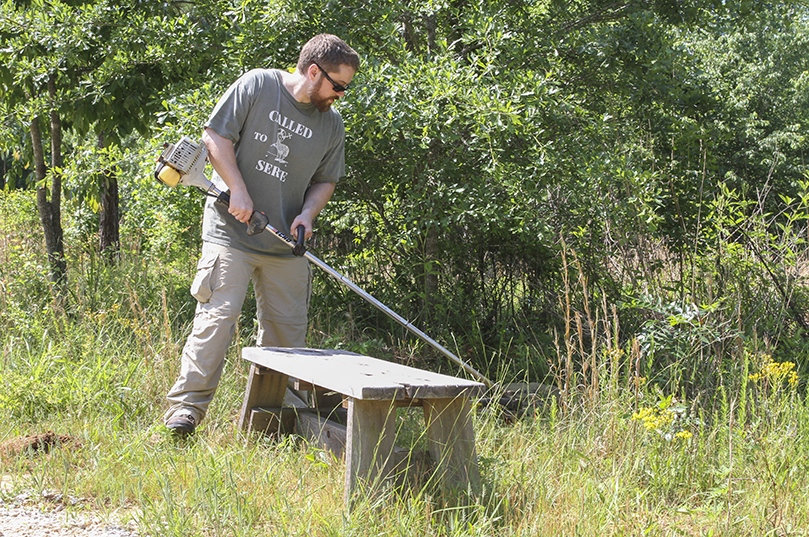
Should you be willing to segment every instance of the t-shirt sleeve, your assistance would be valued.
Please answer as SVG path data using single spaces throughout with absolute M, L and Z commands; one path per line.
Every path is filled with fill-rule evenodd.
M 336 119 L 332 133 L 332 142 L 328 150 L 322 159 L 318 168 L 312 178 L 312 183 L 338 183 L 345 175 L 345 129 L 342 119 L 338 113 L 334 112 Z
M 209 118 L 205 124 L 205 128 L 210 128 L 219 135 L 230 140 L 236 145 L 240 140 L 242 128 L 253 104 L 255 96 L 259 94 L 260 70 L 252 70 L 235 81 L 222 96 L 214 108 Z

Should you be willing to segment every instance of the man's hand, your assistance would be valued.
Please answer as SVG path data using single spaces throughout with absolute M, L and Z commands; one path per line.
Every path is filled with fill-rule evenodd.
M 307 220 L 302 217 L 302 215 L 295 218 L 292 224 L 290 231 L 293 239 L 298 240 L 298 227 L 302 225 L 305 229 L 304 237 L 307 239 L 311 238 L 313 231 L 313 225 L 312 220 Z
M 246 190 L 242 190 L 238 191 L 230 190 L 230 203 L 228 211 L 233 216 L 239 221 L 243 223 L 248 223 L 253 213 L 254 209 L 252 200 Z

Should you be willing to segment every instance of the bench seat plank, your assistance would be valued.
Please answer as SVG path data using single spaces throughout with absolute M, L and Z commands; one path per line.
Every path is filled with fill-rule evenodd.
M 243 349 L 243 358 L 256 364 L 311 384 L 361 400 L 382 400 L 389 401 L 405 399 L 472 397 L 479 396 L 486 387 L 481 383 L 430 372 L 345 351 L 301 348 L 267 348 L 249 347 Z

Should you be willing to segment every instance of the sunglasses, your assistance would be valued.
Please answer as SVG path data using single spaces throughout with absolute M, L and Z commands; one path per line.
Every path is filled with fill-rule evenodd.
M 346 92 L 349 87 L 339 84 L 332 79 L 322 67 L 315 62 L 312 63 L 317 66 L 325 77 L 331 84 L 333 89 L 337 93 Z

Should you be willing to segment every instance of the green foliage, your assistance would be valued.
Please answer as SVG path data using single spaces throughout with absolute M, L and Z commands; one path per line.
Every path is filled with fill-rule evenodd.
M 806 527 L 807 347 L 806 243 L 809 202 L 805 163 L 807 112 L 807 9 L 803 2 L 620 2 L 305 2 L 294 0 L 175 3 L 34 0 L 1 4 L 0 152 L 17 189 L 30 172 L 30 139 L 23 122 L 57 109 L 66 125 L 64 174 L 69 301 L 54 300 L 33 191 L 0 194 L 0 438 L 51 428 L 81 436 L 86 447 L 40 459 L 3 459 L 3 474 L 29 469 L 36 484 L 95 499 L 108 510 L 138 504 L 141 527 L 156 533 L 487 535 L 793 534 Z M 166 189 L 152 179 L 152 167 L 161 145 L 184 134 L 196 139 L 217 97 L 241 72 L 257 66 L 291 68 L 301 43 L 321 30 L 339 34 L 362 53 L 363 67 L 346 98 L 337 104 L 346 123 L 348 175 L 318 222 L 315 253 L 491 377 L 550 380 L 525 414 L 506 427 L 492 409 L 476 411 L 477 450 L 486 488 L 469 509 L 446 509 L 425 489 L 402 495 L 387 492 L 344 517 L 341 466 L 293 439 L 245 441 L 231 422 L 243 394 L 244 367 L 230 360 L 213 408 L 196 440 L 177 446 L 154 433 L 194 309 L 187 291 L 199 246 L 201 197 L 194 191 Z M 308 340 L 312 346 L 344 348 L 439 370 L 451 367 L 338 284 L 318 272 Z M 121 178 L 123 244 L 116 265 L 107 264 L 90 243 L 97 216 L 98 174 L 106 169 Z M 253 338 L 250 304 L 229 359 Z M 57 72 L 58 100 L 46 96 L 43 83 Z M 116 142 L 99 149 L 100 133 Z
M 150 115 L 160 103 L 155 96 L 160 90 L 206 68 L 211 68 L 209 50 L 211 34 L 201 24 L 199 12 L 214 5 L 198 4 L 193 10 L 183 11 L 167 4 L 159 7 L 139 2 L 125 4 L 102 1 L 84 2 L 74 5 L 56 1 L 36 0 L 21 8 L 8 0 L 3 7 L 1 32 L 5 43 L 0 60 L 5 67 L 2 79 L 2 99 L 16 117 L 24 121 L 55 110 L 67 126 L 82 135 L 92 129 L 97 136 L 103 134 L 117 143 L 119 137 L 134 130 L 145 134 L 151 122 Z M 52 75 L 56 76 L 56 94 L 45 96 L 42 85 Z
M 190 321 L 194 303 L 187 291 L 194 264 L 192 260 L 174 259 L 173 269 L 163 268 L 158 258 L 130 250 L 127 243 L 118 264 L 112 266 L 77 237 L 67 253 L 70 264 L 67 309 L 56 297 L 52 284 L 48 282 L 46 255 L 42 248 L 33 193 L 25 191 L 0 193 L 0 284 L 1 372 L 0 408 L 10 419 L 27 423 L 51 420 L 56 417 L 82 419 L 92 414 L 123 422 L 152 418 L 148 415 L 152 399 L 165 388 L 144 371 L 163 372 L 173 367 L 173 361 L 164 362 L 163 355 L 177 353 L 177 340 Z
M 2 317 L 4 327 L 2 393 L 0 405 L 13 419 L 33 423 L 52 419 L 56 416 L 80 418 L 100 414 L 114 420 L 137 420 L 148 416 L 150 401 L 159 387 L 150 385 L 150 375 L 144 375 L 144 367 L 163 371 L 161 352 L 175 353 L 174 331 L 181 332 L 189 321 L 192 305 L 190 299 L 177 297 L 188 285 L 186 278 L 170 287 L 165 276 L 154 282 L 135 275 L 150 271 L 141 266 L 120 267 L 111 275 L 109 265 L 97 258 L 77 280 L 81 284 L 71 288 L 73 302 L 69 313 L 59 311 L 55 305 L 48 303 L 41 309 L 27 302 L 29 298 L 18 295 L 18 286 L 7 286 L 11 292 L 4 299 Z M 175 305 L 172 312 L 159 310 L 161 304 L 164 309 L 170 299 Z M 148 325 L 162 327 L 162 333 L 149 330 Z M 81 260 L 74 260 L 74 264 L 85 267 Z M 141 301 L 156 306 L 142 306 Z
M 186 134 L 196 139 L 218 95 L 241 73 L 256 66 L 292 68 L 301 44 L 316 32 L 337 32 L 360 52 L 364 64 L 346 98 L 337 103 L 346 123 L 348 174 L 320 219 L 315 252 L 395 310 L 484 369 L 544 377 L 555 338 L 595 304 L 618 304 L 625 346 L 641 335 L 647 374 L 672 388 L 715 389 L 728 364 L 715 354 L 738 356 L 738 339 L 764 341 L 786 353 L 802 352 L 807 294 L 800 279 L 806 104 L 806 6 L 801 3 L 653 2 L 409 2 L 341 3 L 292 0 L 113 5 L 101 2 L 9 2 L 4 5 L 3 117 L 23 119 L 57 109 L 69 129 L 64 170 L 70 241 L 82 241 L 95 229 L 99 173 L 110 169 L 121 179 L 122 229 L 135 250 L 182 274 L 199 246 L 200 197 L 194 192 L 161 188 L 151 180 L 151 165 L 162 143 Z M 342 326 L 385 349 L 406 337 L 376 310 L 319 274 L 312 306 L 325 326 Z M 17 174 L 24 172 L 28 151 L 25 131 L 12 121 L 3 121 L 2 148 L 8 155 L 18 149 Z M 58 70 L 59 102 L 44 94 L 43 80 Z M 575 255 L 575 270 L 564 267 L 563 255 Z M 117 143 L 99 149 L 99 132 Z M 584 284 L 569 286 L 571 276 Z
M 100 240 L 102 249 L 118 247 L 119 195 L 115 161 L 122 138 L 132 133 L 148 134 L 153 121 L 152 115 L 161 105 L 160 94 L 193 83 L 196 76 L 210 73 L 219 60 L 219 27 L 206 19 L 216 20 L 220 2 L 199 2 L 192 4 L 151 4 L 138 1 L 127 3 L 99 1 L 68 2 L 36 0 L 22 4 L 8 0 L 3 5 L 0 26 L 4 47 L 0 52 L 0 98 L 4 117 L 26 126 L 39 125 L 47 116 L 50 126 L 48 135 L 34 135 L 38 130 L 31 126 L 34 147 L 30 148 L 42 195 L 39 202 L 54 278 L 62 282 L 64 273 L 60 197 L 64 171 L 73 172 L 66 177 L 78 197 L 89 202 L 93 213 L 100 213 Z M 78 147 L 65 146 L 63 132 L 75 134 Z M 73 168 L 65 170 L 64 162 L 72 163 L 72 156 L 78 157 Z M 48 166 L 46 156 L 48 144 L 51 152 Z M 46 200 L 46 182 L 52 191 Z M 2 139 L 15 132 L 0 132 Z
M 25 296 L 43 299 L 49 296 L 49 287 L 46 281 L 46 260 L 42 245 L 42 233 L 39 227 L 35 196 L 29 191 L 0 192 L 0 272 L 0 304 L 4 305 L 0 311 L 0 316 L 3 324 L 10 321 L 16 311 L 7 309 L 8 298 L 14 296 Z M 38 307 L 30 302 L 26 301 L 29 307 Z
M 643 371 L 652 381 L 675 391 L 680 389 L 691 397 L 703 391 L 709 393 L 716 388 L 716 383 L 721 382 L 723 369 L 726 365 L 721 357 L 734 355 L 732 351 L 743 334 L 733 326 L 731 321 L 716 313 L 720 303 L 701 307 L 691 304 L 684 307 L 677 304 L 644 303 L 642 301 L 631 306 L 649 309 L 654 315 L 643 325 L 637 336 L 644 357 Z
M 684 45 L 693 49 L 700 68 L 697 74 L 716 97 L 716 107 L 709 116 L 714 132 L 714 140 L 708 148 L 709 166 L 718 179 L 726 179 L 731 187 L 748 196 L 756 192 L 765 199 L 764 190 L 772 190 L 777 194 L 792 194 L 805 169 L 801 156 L 807 144 L 804 129 L 807 119 L 807 54 L 809 42 L 805 20 L 805 6 L 795 3 L 780 3 L 762 10 L 741 27 L 734 20 L 718 19 L 716 32 L 704 33 L 693 32 L 683 35 Z M 776 195 L 768 200 L 775 201 Z
M 11 419 L 33 423 L 53 419 L 56 415 L 65 418 L 70 416 L 79 418 L 91 415 L 105 415 L 115 419 L 132 419 L 140 417 L 144 411 L 142 398 L 132 395 L 133 376 L 141 365 L 136 361 L 122 362 L 113 354 L 96 354 L 90 357 L 83 356 L 85 351 L 81 342 L 72 342 L 65 348 L 29 349 L 37 354 L 25 357 L 24 352 L 11 343 L 7 349 L 15 354 L 16 359 L 5 367 L 2 378 L 4 389 L 0 399 L 0 407 Z M 106 337 L 102 334 L 87 334 L 87 338 Z
M 675 308 L 678 285 L 659 306 L 649 301 L 627 309 L 629 315 L 644 310 L 647 333 L 662 333 L 653 356 L 674 355 L 655 367 L 687 380 L 692 368 L 721 381 L 712 398 L 706 389 L 684 399 L 676 382 L 665 383 L 663 374 L 643 379 L 646 354 L 635 330 L 625 332 L 616 312 L 611 313 L 599 288 L 590 286 L 579 258 L 565 245 L 563 301 L 570 304 L 559 353 L 571 362 L 571 376 L 564 392 L 543 387 L 517 419 L 491 407 L 474 410 L 475 443 L 485 489 L 466 507 L 448 507 L 428 486 L 386 490 L 357 504 L 349 515 L 342 500 L 345 466 L 292 436 L 282 440 L 243 435 L 232 418 L 243 398 L 245 371 L 234 344 L 212 411 L 193 440 L 175 444 L 158 427 L 194 306 L 186 291 L 193 271 L 193 254 L 166 264 L 155 251 L 138 250 L 139 240 L 125 241 L 118 264 L 112 266 L 75 238 L 70 257 L 71 310 L 62 312 L 51 301 L 32 192 L 0 193 L 0 285 L 0 438 L 13 440 L 51 429 L 75 441 L 42 457 L 4 451 L 0 464 L 6 478 L 2 496 L 41 495 L 44 489 L 86 499 L 82 507 L 115 514 L 137 505 L 135 517 L 142 531 L 177 536 L 232 532 L 241 534 L 438 535 L 628 535 L 666 531 L 759 535 L 795 533 L 807 518 L 807 448 L 809 412 L 799 390 L 804 378 L 797 365 L 757 350 L 753 339 L 737 355 L 700 340 L 736 333 L 725 321 L 736 318 L 726 303 Z M 743 230 L 789 274 L 803 234 L 790 235 L 791 226 L 763 225 L 771 220 L 729 190 L 717 203 L 700 242 L 730 248 L 730 226 Z M 321 343 L 399 359 L 404 351 L 362 329 L 340 334 L 336 322 Z M 737 258 L 740 276 L 726 275 L 726 283 L 754 273 L 769 277 L 752 250 L 737 249 L 722 256 L 721 267 Z M 423 443 L 423 422 L 417 408 L 409 411 L 396 444 Z M 782 200 L 790 209 L 782 215 L 794 222 L 805 222 L 803 197 Z M 708 293 L 708 272 L 693 277 L 695 298 Z M 696 349 L 723 365 L 712 371 L 695 361 Z M 503 361 L 522 352 L 504 345 L 490 354 Z M 737 370 L 722 361 L 728 353 L 739 361 Z M 554 380 L 564 380 L 565 368 L 554 368 Z M 325 317 L 334 311 L 313 311 Z

